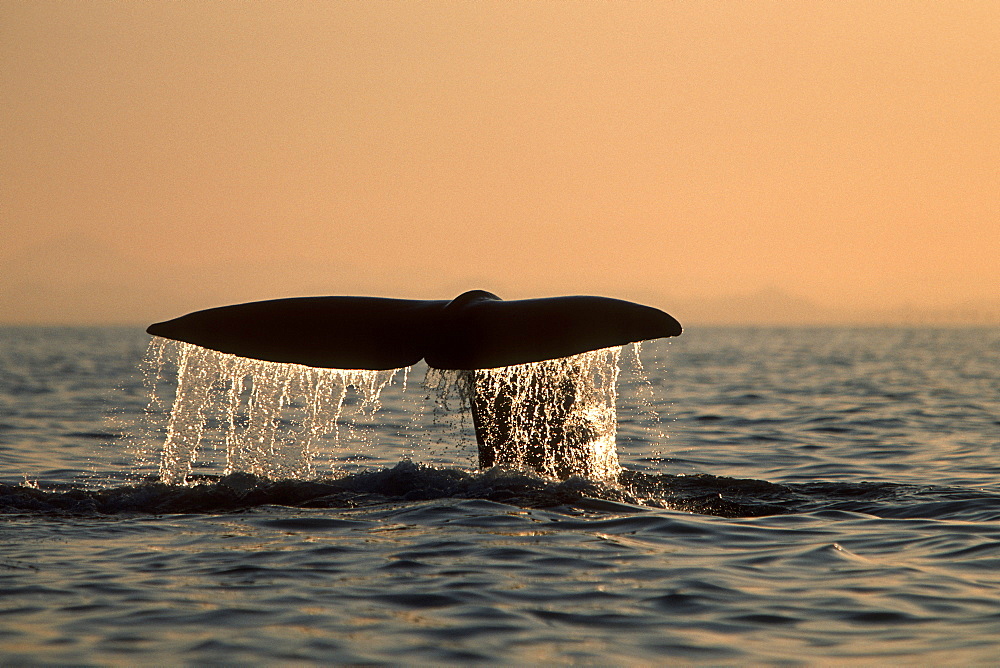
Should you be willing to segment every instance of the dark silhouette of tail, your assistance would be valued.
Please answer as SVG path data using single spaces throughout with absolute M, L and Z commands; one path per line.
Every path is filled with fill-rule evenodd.
M 480 468 L 490 468 L 514 440 L 515 421 L 522 418 L 515 408 L 513 387 L 486 389 L 488 369 L 561 358 L 633 342 L 680 335 L 682 328 L 674 318 L 658 309 L 620 300 L 591 296 L 575 296 L 509 301 L 477 289 L 448 302 L 360 297 L 312 297 L 253 302 L 199 311 L 148 327 L 147 333 L 249 358 L 330 368 L 383 370 L 410 366 L 424 358 L 430 367 L 463 371 L 471 389 L 470 403 L 479 449 Z M 534 394 L 550 410 L 529 412 L 528 420 L 544 421 L 544 429 L 533 430 L 548 437 L 528 444 L 523 463 L 544 475 L 566 478 L 575 474 L 590 475 L 588 465 L 600 436 L 571 416 L 580 398 L 576 394 L 575 379 L 563 379 L 563 386 L 546 387 Z
M 319 367 L 380 370 L 409 366 L 424 358 L 434 368 L 471 370 L 499 367 L 558 358 L 638 341 L 679 335 L 683 329 L 673 317 L 658 309 L 621 300 L 592 296 L 573 296 L 505 301 L 487 291 L 469 291 L 453 300 L 411 300 L 345 296 L 290 298 L 247 303 L 202 310 L 147 327 L 147 333 L 243 357 Z

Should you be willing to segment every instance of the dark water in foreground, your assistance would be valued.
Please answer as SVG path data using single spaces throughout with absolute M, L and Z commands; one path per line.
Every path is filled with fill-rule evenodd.
M 202 452 L 193 487 L 154 482 L 157 436 L 140 425 L 147 399 L 137 368 L 148 338 L 132 329 L 0 329 L 0 664 L 365 663 L 817 664 L 996 665 L 1000 648 L 1000 329 L 692 329 L 677 341 L 644 345 L 640 374 L 629 353 L 623 354 L 618 443 L 625 472 L 617 483 L 573 479 L 559 484 L 514 471 L 474 472 L 468 428 L 433 410 L 417 368 L 382 394 L 382 408 L 320 454 L 315 480 L 275 481 L 223 472 L 218 450 Z

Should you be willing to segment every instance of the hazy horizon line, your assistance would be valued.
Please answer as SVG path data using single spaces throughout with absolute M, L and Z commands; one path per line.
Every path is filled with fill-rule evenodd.
M 764 326 L 797 327 L 833 326 L 890 327 L 936 326 L 945 327 L 975 327 L 1000 325 L 1000 299 L 976 299 L 957 301 L 951 304 L 921 306 L 910 303 L 895 304 L 876 307 L 826 305 L 775 287 L 768 287 L 752 292 L 680 297 L 656 291 L 623 298 L 661 308 L 675 317 L 685 326 Z M 91 317 L 79 317 L 78 309 L 68 317 L 53 316 L 53 312 L 81 305 L 71 294 L 50 294 L 51 300 L 34 300 L 38 309 L 25 311 L 0 300 L 0 311 L 7 315 L 14 311 L 14 318 L 0 316 L 0 326 L 107 326 L 138 327 L 205 308 L 249 301 L 238 297 L 218 303 L 194 304 L 188 300 L 163 298 L 151 301 L 138 295 L 117 295 L 115 299 L 91 302 Z

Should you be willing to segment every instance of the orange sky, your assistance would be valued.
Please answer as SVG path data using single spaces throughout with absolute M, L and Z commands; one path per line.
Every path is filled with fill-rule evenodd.
M 148 322 L 219 304 L 302 294 L 355 294 L 444 299 L 475 287 L 509 298 L 585 293 L 633 299 L 665 308 L 683 320 L 726 319 L 725 297 L 777 291 L 845 311 L 1000 303 L 1000 10 L 999 2 L 484 2 L 57 2 L 2 0 L 0 4 L 0 174 L 0 322 Z

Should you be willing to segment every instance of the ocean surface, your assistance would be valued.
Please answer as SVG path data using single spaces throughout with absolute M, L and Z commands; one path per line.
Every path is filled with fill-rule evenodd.
M 128 328 L 0 328 L 0 665 L 289 664 L 706 664 L 997 665 L 1000 661 L 1000 329 L 691 328 L 678 338 L 624 349 L 620 362 L 617 447 L 623 471 L 617 480 L 547 480 L 523 471 L 475 470 L 475 443 L 458 402 L 425 385 L 422 365 L 394 376 L 373 405 L 348 397 L 343 426 L 314 443 L 309 473 L 286 479 L 226 470 L 227 450 L 207 431 L 185 484 L 164 484 L 159 478 L 170 391 L 150 400 L 171 379 L 149 375 L 147 335 Z

